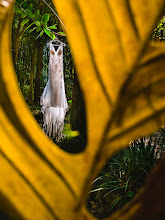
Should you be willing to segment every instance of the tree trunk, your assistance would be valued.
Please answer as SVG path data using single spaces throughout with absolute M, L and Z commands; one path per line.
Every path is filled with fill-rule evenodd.
M 43 52 L 44 44 L 40 44 L 38 41 L 37 46 L 37 67 L 36 74 L 35 85 L 35 89 L 34 100 L 36 105 L 40 104 L 39 103 L 40 98 L 41 94 L 41 88 L 40 90 L 41 84 L 41 75 L 43 67 Z
M 20 35 L 20 31 L 22 19 L 19 19 L 18 27 L 14 37 L 14 52 L 13 57 L 14 63 L 16 66 L 16 62 L 18 58 L 19 45 Z
M 23 21 L 22 17 L 21 19 L 19 19 L 18 27 L 16 33 L 14 37 L 14 63 L 15 65 L 18 58 L 19 44 L 22 37 L 25 32 L 26 28 L 29 24 L 28 22 L 26 25 L 25 24 L 21 32 L 20 33 L 21 26 L 21 22 Z
M 87 143 L 86 121 L 86 117 L 85 104 L 83 94 L 80 87 L 76 73 L 75 71 L 73 86 L 73 97 L 72 101 L 71 118 L 71 122 L 72 130 L 78 130 L 80 134 L 78 135 L 80 136 L 75 137 L 67 142 L 67 145 L 66 143 L 61 146 L 61 148 L 68 152 L 73 153 L 78 153 L 82 152 L 85 148 Z
M 73 84 L 73 98 L 72 103 L 71 120 L 72 130 L 77 130 L 82 134 L 86 132 L 86 122 L 85 105 L 83 95 L 79 84 L 76 72 L 75 72 Z
M 33 86 L 34 78 L 35 64 L 37 53 L 37 46 L 35 42 L 34 46 L 32 58 L 31 69 L 30 77 L 30 81 L 29 96 L 29 104 L 32 104 L 33 102 Z

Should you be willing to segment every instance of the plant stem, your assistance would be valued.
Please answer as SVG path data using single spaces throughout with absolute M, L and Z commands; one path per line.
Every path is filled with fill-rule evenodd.
M 55 12 L 49 4 L 44 0 L 43 1 L 51 10 L 60 21 L 61 22 L 63 26 L 67 33 L 67 30 L 63 22 L 56 12 Z

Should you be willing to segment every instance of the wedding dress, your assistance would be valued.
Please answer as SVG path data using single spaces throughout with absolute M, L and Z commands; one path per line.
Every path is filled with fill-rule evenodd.
M 63 136 L 62 133 L 64 126 L 64 121 L 66 113 L 68 109 L 68 105 L 65 92 L 65 88 L 63 72 L 63 44 L 59 45 L 57 50 L 55 50 L 55 49 L 52 42 L 49 42 L 50 51 L 49 64 L 49 78 L 47 83 L 40 100 L 40 103 L 42 107 L 41 112 L 42 110 L 43 116 L 43 128 L 46 134 L 47 134 L 51 137 L 53 136 L 58 141 Z

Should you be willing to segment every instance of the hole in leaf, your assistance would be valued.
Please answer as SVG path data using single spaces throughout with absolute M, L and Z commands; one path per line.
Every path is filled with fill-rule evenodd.
M 138 139 L 135 141 L 130 143 L 128 147 L 119 152 L 115 155 L 107 162 L 102 170 L 97 177 L 93 182 L 92 185 L 87 202 L 87 207 L 91 214 L 92 214 L 97 218 L 102 219 L 109 216 L 118 210 L 135 196 L 143 186 L 146 178 L 150 172 L 156 165 L 159 160 L 162 156 L 165 150 L 165 129 L 164 127 L 150 136 Z
M 65 86 L 65 90 L 67 101 L 69 108 L 65 116 L 63 133 L 62 135 L 58 131 L 53 138 L 53 132 L 50 132 L 50 137 L 59 147 L 68 152 L 73 153 L 80 153 L 85 149 L 87 141 L 86 130 L 86 121 L 85 104 L 78 80 L 77 79 L 76 73 L 72 57 L 65 35 L 62 35 L 62 28 L 60 22 L 49 7 L 42 1 L 38 6 L 38 2 L 25 3 L 16 1 L 14 12 L 12 31 L 12 51 L 14 64 L 20 88 L 25 99 L 35 118 L 41 127 L 43 129 L 43 115 L 41 110 L 40 99 L 49 79 L 49 61 L 50 53 L 55 56 L 55 52 L 50 50 L 48 42 L 55 38 L 55 33 L 61 33 L 61 36 L 57 38 L 66 45 L 63 49 L 63 52 L 59 47 L 57 43 L 54 47 L 59 57 L 63 53 L 63 59 L 62 61 Z M 55 12 L 56 10 L 52 2 L 50 6 Z M 57 124 L 57 120 L 54 124 Z
M 165 22 L 165 16 L 162 17 L 162 18 L 154 29 L 151 35 L 151 40 L 154 41 L 159 41 L 157 42 L 162 41 L 160 42 L 165 41 L 165 28 L 164 30 Z

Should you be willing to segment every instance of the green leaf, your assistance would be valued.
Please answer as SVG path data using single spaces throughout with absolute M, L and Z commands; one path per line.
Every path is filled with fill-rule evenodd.
M 36 16 L 35 19 L 40 22 L 41 22 L 41 15 L 40 14 Z
M 67 35 L 63 32 L 58 32 L 58 34 L 65 36 Z
M 37 28 L 35 27 L 31 29 L 30 28 L 29 33 L 31 33 Z
M 34 21 L 33 23 L 38 26 L 41 26 L 41 23 L 37 21 Z
M 48 29 L 57 29 L 56 25 L 58 25 L 56 24 L 48 27 L 50 28 Z
M 44 33 L 44 31 L 42 30 L 39 35 L 40 38 Z
M 16 0 L 16 3 L 21 4 L 22 2 L 22 0 Z
M 73 139 L 71 138 L 75 137 L 79 136 L 79 131 L 75 131 L 71 130 L 71 125 L 70 124 L 66 124 L 65 127 L 64 131 L 63 129 L 63 134 L 67 136 L 66 137 L 69 139 Z
M 128 197 L 133 197 L 134 196 L 134 192 L 132 191 L 129 192 L 125 195 Z
M 105 190 L 107 188 L 101 188 L 103 187 L 99 188 L 98 188 L 90 191 L 90 193 L 98 191 Z
M 41 10 L 37 9 L 34 14 L 34 19 L 38 21 L 41 21 L 41 18 L 40 11 Z
M 114 201 L 112 206 L 110 210 L 112 210 L 115 206 L 122 198 L 123 197 L 119 197 L 116 201 Z
M 26 12 L 25 14 L 24 12 L 21 16 L 21 18 L 26 18 L 27 16 Z
M 15 6 L 14 11 L 20 14 L 23 14 L 24 13 L 19 7 Z
M 25 18 L 27 15 L 22 9 L 16 6 L 15 5 L 14 11 L 19 14 L 21 14 L 21 18 Z
M 34 14 L 34 17 L 36 14 L 36 16 L 40 14 L 40 10 L 38 9 L 37 9 Z
M 39 26 L 36 27 L 36 32 L 38 32 L 42 30 L 43 29 Z
M 42 22 L 45 24 L 47 24 L 49 20 L 49 14 L 46 13 L 42 16 L 41 21 Z
M 33 8 L 33 4 L 31 2 L 28 7 L 28 8 L 31 12 Z
M 25 32 L 31 27 L 34 23 L 31 23 L 25 30 Z
M 29 19 L 24 19 L 21 23 L 22 28 L 25 24 L 27 24 L 29 20 Z
M 55 39 L 55 35 L 49 30 L 44 28 L 44 32 L 52 39 Z
M 45 23 L 46 24 L 42 23 L 42 27 L 46 29 L 47 29 L 47 24 Z
M 27 10 L 26 9 L 28 8 L 28 4 L 26 0 L 22 5 L 23 9 Z
M 29 18 L 33 19 L 34 16 L 31 10 L 27 9 L 26 12 Z

